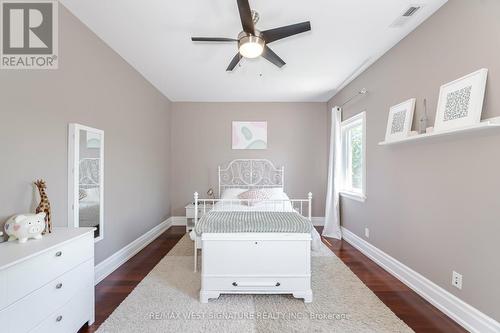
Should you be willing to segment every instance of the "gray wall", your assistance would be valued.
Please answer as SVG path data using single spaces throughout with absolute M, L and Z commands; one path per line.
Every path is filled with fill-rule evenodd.
M 420 118 L 423 98 L 427 98 L 429 114 L 433 123 L 440 85 L 483 67 L 488 68 L 489 73 L 483 118 L 500 116 L 500 22 L 500 0 L 450 0 L 447 4 L 337 95 L 329 103 L 330 108 L 344 100 L 364 86 L 369 90 L 369 94 L 348 105 L 344 110 L 344 119 L 364 110 L 367 111 L 367 199 L 365 203 L 342 199 L 341 212 L 343 226 L 364 238 L 364 227 L 370 227 L 369 242 L 495 319 L 500 321 L 500 268 L 498 257 L 500 250 L 500 207 L 499 203 L 500 171 L 500 130 L 461 136 L 451 136 L 447 139 L 384 147 L 376 145 L 384 138 L 389 107 L 412 97 L 418 98 L 414 127 Z M 463 289 L 459 290 L 451 286 L 452 269 L 463 274 Z
M 174 103 L 172 115 L 172 166 L 171 170 L 172 194 L 172 215 L 185 215 L 184 207 L 192 198 L 193 192 L 198 191 L 203 197 L 210 186 L 217 190 L 217 166 L 237 158 L 267 158 L 277 165 L 285 167 L 285 184 L 287 193 L 292 197 L 305 198 L 310 190 L 313 194 L 313 216 L 324 216 L 324 206 L 326 186 L 327 148 L 326 103 Z M 268 122 L 268 150 L 231 150 L 231 124 L 233 120 L 264 120 Z
M 55 226 L 67 226 L 67 141 L 68 123 L 75 122 L 105 130 L 105 239 L 96 245 L 96 262 L 99 262 L 146 232 L 169 216 L 170 202 L 168 185 L 169 165 L 169 143 L 170 102 L 120 57 L 107 46 L 61 5 L 59 9 L 59 32 L 60 62 L 58 70 L 0 71 L 0 185 L 0 221 L 5 221 L 11 214 L 31 211 L 37 204 L 32 183 L 36 178 L 44 178 L 48 185 L 48 193 L 53 212 L 53 222 Z

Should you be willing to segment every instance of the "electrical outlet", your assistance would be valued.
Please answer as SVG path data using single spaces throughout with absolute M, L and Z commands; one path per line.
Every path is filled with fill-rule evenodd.
M 452 277 L 452 285 L 461 290 L 462 288 L 462 275 L 454 271 L 453 270 Z
M 369 228 L 365 228 L 365 237 L 368 238 L 369 238 Z

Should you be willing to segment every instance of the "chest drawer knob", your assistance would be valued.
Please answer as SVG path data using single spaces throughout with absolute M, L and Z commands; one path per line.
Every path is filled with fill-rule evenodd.
M 57 257 L 61 257 L 62 255 L 62 251 L 57 251 L 59 252 L 56 252 L 55 256 Z
M 61 289 L 63 285 L 62 283 L 58 283 L 56 286 L 56 289 Z
M 64 316 L 60 315 L 56 318 L 56 322 L 60 322 L 63 318 L 63 317 Z

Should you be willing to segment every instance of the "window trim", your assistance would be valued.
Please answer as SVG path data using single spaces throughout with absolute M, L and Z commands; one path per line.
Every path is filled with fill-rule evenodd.
M 343 197 L 362 202 L 366 201 L 366 130 L 366 111 L 363 111 L 341 122 L 340 127 L 341 131 L 340 135 L 341 139 L 341 170 L 342 180 L 341 187 L 339 191 L 340 195 Z M 345 139 L 345 132 L 357 124 L 359 122 L 361 122 L 362 128 L 362 167 L 362 172 L 361 191 L 352 191 L 345 188 L 346 173 L 347 169 L 346 167 L 347 151 L 347 143 Z

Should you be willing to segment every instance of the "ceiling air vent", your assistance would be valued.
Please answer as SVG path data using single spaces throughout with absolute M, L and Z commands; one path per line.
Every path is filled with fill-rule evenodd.
M 412 5 L 404 11 L 402 15 L 397 18 L 396 19 L 390 26 L 392 28 L 396 28 L 401 27 L 406 24 L 415 13 L 423 7 L 420 5 Z
M 420 6 L 411 6 L 411 7 L 407 9 L 403 15 L 405 17 L 409 17 L 413 15 L 414 13 L 420 9 Z

